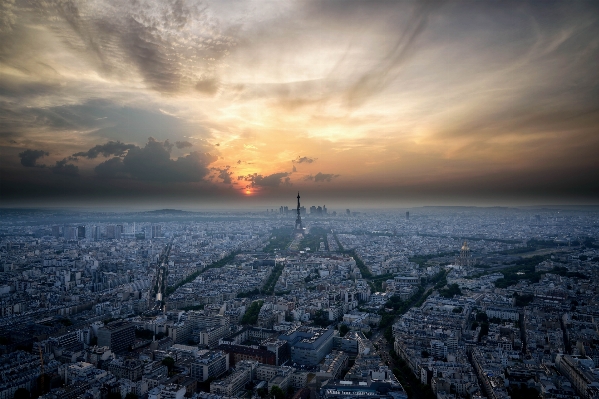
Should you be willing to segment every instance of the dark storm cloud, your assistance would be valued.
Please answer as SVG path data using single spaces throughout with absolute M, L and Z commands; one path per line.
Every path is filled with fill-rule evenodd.
M 176 143 L 175 144 L 178 149 L 183 149 L 187 147 L 191 147 L 194 145 L 187 141 L 176 141 Z
M 312 163 L 316 161 L 318 159 L 305 156 L 303 157 L 298 156 L 298 158 L 291 161 L 294 163 Z
M 55 166 L 48 168 L 55 174 L 68 176 L 75 177 L 79 175 L 79 167 L 73 164 L 69 164 L 67 158 L 56 162 Z
M 330 182 L 335 178 L 339 177 L 341 175 L 335 174 L 327 174 L 319 172 L 315 175 L 309 175 L 305 177 L 304 178 L 305 181 L 313 181 L 318 183 L 321 182 Z
M 278 187 L 282 185 L 290 186 L 291 184 L 289 175 L 292 173 L 286 172 L 281 172 L 268 175 L 264 176 L 256 173 L 244 176 L 238 176 L 238 180 L 249 182 L 248 187 Z
M 211 168 L 211 170 L 218 172 L 217 177 L 221 179 L 225 184 L 232 184 L 232 178 L 233 173 L 230 169 L 230 166 L 227 165 L 225 168 Z
M 27 149 L 19 154 L 21 164 L 26 167 L 45 167 L 45 165 L 38 165 L 37 162 L 38 159 L 49 155 L 48 151 L 38 150 Z
M 128 177 L 125 171 L 125 168 L 121 158 L 119 157 L 114 157 L 110 159 L 101 163 L 94 168 L 95 173 L 100 177 L 105 178 L 121 178 Z
M 73 154 L 73 157 L 85 157 L 89 159 L 94 159 L 100 154 L 104 156 L 104 157 L 108 157 L 112 155 L 117 156 L 124 156 L 127 151 L 135 147 L 135 145 L 131 144 L 126 144 L 119 141 L 109 141 L 108 143 L 101 145 L 97 145 L 89 150 L 84 152 L 80 152 Z
M 338 177 L 341 175 L 335 174 L 326 174 L 319 172 L 314 177 L 314 181 L 317 182 L 329 182 L 333 179 Z
M 282 172 L 280 173 L 276 173 L 269 175 L 264 176 L 260 175 L 255 176 L 252 182 L 252 186 L 271 187 L 277 187 L 282 184 L 286 185 L 290 185 L 290 180 L 288 172 Z
M 170 158 L 170 152 L 174 146 L 167 141 L 161 142 L 151 138 L 143 148 L 135 146 L 128 151 L 124 158 L 114 157 L 96 166 L 95 171 L 98 176 L 106 178 L 128 177 L 144 181 L 169 182 L 201 182 L 209 172 L 209 165 L 217 160 L 217 156 L 206 153 L 194 152 L 174 160 Z

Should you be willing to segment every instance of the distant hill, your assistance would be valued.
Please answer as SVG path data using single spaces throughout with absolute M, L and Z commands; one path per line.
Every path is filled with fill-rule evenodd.
M 191 214 L 195 212 L 193 212 L 174 209 L 159 209 L 161 210 L 157 210 L 142 212 L 147 214 L 162 215 L 176 215 Z

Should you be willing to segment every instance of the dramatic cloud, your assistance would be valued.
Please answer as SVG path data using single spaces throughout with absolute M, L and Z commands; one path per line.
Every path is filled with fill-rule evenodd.
M 233 173 L 230 169 L 230 166 L 227 165 L 225 168 L 211 168 L 211 170 L 218 172 L 217 177 L 221 179 L 223 183 L 228 184 L 232 184 L 232 178 Z
M 124 156 L 127 151 L 135 147 L 135 145 L 131 144 L 126 144 L 119 141 L 109 141 L 108 143 L 101 145 L 97 145 L 89 150 L 84 152 L 80 152 L 73 154 L 73 157 L 85 157 L 90 159 L 94 159 L 100 154 L 104 156 L 104 157 L 108 157 L 112 155 L 117 156 Z
M 335 174 L 324 174 L 320 172 L 314 176 L 314 181 L 317 182 L 329 182 L 334 178 L 336 178 L 340 176 L 341 175 Z
M 415 42 L 424 31 L 427 25 L 430 14 L 441 2 L 440 1 L 424 0 L 414 4 L 414 9 L 400 32 L 396 33 L 396 40 L 391 47 L 389 51 L 382 59 L 378 61 L 375 67 L 360 76 L 356 82 L 350 86 L 347 92 L 347 98 L 349 105 L 353 107 L 361 104 L 369 97 L 380 92 L 385 87 L 393 80 L 397 77 L 400 67 L 409 60 L 416 50 Z
M 111 178 L 128 177 L 126 170 L 121 158 L 117 157 L 114 157 L 96 166 L 94 170 L 96 174 L 100 177 L 107 178 Z
M 595 171 L 599 170 L 599 108 L 596 104 L 599 97 L 599 2 L 552 1 L 489 2 L 353 0 L 258 2 L 250 0 L 140 0 L 125 2 L 109 0 L 0 1 L 0 198 L 43 200 L 47 195 L 95 198 L 105 192 L 140 198 L 161 198 L 176 191 L 195 199 L 199 192 L 206 201 L 214 193 L 240 201 L 267 201 L 285 193 L 291 183 L 303 193 L 324 198 L 399 199 L 411 195 L 443 203 L 449 197 L 506 199 L 516 204 L 523 198 L 568 198 L 571 203 L 596 203 L 599 197 Z
M 128 177 L 144 181 L 173 182 L 201 182 L 209 172 L 209 165 L 219 158 L 209 153 L 194 152 L 174 160 L 170 158 L 170 152 L 174 146 L 168 140 L 161 142 L 151 137 L 143 148 L 135 146 L 128 151 L 124 158 L 114 157 L 96 166 L 95 171 L 99 176 L 107 178 Z
M 289 178 L 290 172 L 278 172 L 280 173 L 275 173 L 265 176 L 257 173 L 244 176 L 238 176 L 238 180 L 249 182 L 248 187 L 278 187 L 282 185 L 291 185 L 290 176 Z
M 79 167 L 73 164 L 69 164 L 67 158 L 56 162 L 55 166 L 48 168 L 55 174 L 68 176 L 75 177 L 79 175 Z
M 183 149 L 188 147 L 192 147 L 194 145 L 187 141 L 176 141 L 176 143 L 175 144 L 178 149 Z
M 304 178 L 305 181 L 324 182 L 330 182 L 335 178 L 339 177 L 341 175 L 335 174 L 327 174 L 319 172 L 315 175 L 309 175 L 305 177 Z
M 217 82 L 203 78 L 207 72 L 211 72 L 226 55 L 235 42 L 234 38 L 223 35 L 215 20 L 198 3 L 184 0 L 171 0 L 162 2 L 140 1 L 120 5 L 106 1 L 83 1 L 71 0 L 34 3 L 32 11 L 65 24 L 55 24 L 55 28 L 69 46 L 82 52 L 89 62 L 95 64 L 99 71 L 110 76 L 121 74 L 129 77 L 133 71 L 138 72 L 152 89 L 168 93 L 186 90 L 195 86 L 197 90 L 212 94 L 217 90 Z
M 47 151 L 27 149 L 19 154 L 21 164 L 26 167 L 43 167 L 46 165 L 38 165 L 37 160 L 42 157 L 50 155 Z
M 272 187 L 277 187 L 281 185 L 281 184 L 290 185 L 289 173 L 285 172 L 277 173 L 265 176 L 259 175 L 255 176 L 252 183 L 253 186 Z
M 299 157 L 298 155 L 298 158 L 291 161 L 294 163 L 312 163 L 316 161 L 318 159 L 316 158 L 312 158 L 304 156 L 305 157 Z

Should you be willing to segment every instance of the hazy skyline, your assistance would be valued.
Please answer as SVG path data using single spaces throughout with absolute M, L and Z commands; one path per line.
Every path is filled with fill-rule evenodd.
M 117 1 L 12 1 L 0 3 L 0 174 L 1 205 L 154 204 L 161 206 L 204 205 L 242 207 L 290 205 L 299 189 L 308 205 L 349 206 L 360 204 L 385 207 L 431 205 L 599 203 L 599 6 L 596 2 L 362 1 Z

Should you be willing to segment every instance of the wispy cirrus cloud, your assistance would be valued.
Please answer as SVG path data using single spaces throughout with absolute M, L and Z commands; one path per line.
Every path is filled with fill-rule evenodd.
M 143 1 L 117 4 L 106 1 L 86 1 L 69 0 L 32 3 L 29 8 L 19 8 L 16 13 L 28 13 L 38 18 L 59 21 L 64 24 L 55 23 L 54 27 L 68 45 L 77 50 L 102 73 L 111 76 L 122 74 L 129 77 L 134 70 L 150 88 L 165 93 L 170 93 L 194 89 L 213 94 L 215 83 L 205 78 L 226 55 L 237 39 L 224 33 L 201 5 L 196 2 L 183 0 L 169 0 L 162 2 Z

